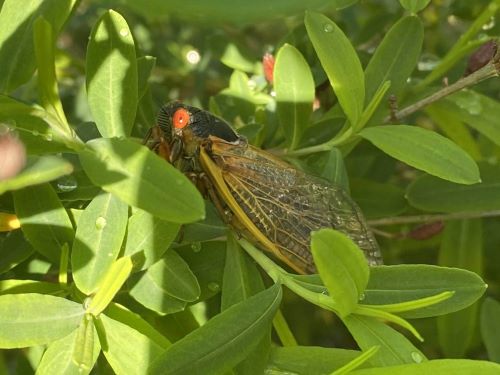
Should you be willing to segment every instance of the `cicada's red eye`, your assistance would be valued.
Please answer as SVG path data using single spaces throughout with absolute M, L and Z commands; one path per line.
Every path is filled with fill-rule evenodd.
M 187 110 L 183 108 L 178 108 L 173 115 L 172 121 L 174 128 L 181 129 L 188 125 L 190 121 L 190 114 Z

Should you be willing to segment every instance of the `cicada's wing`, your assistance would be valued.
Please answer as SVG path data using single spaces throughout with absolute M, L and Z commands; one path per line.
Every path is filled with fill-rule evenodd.
M 303 272 L 309 273 L 316 272 L 310 250 L 310 231 L 328 227 L 334 228 L 348 235 L 364 252 L 370 264 L 381 264 L 380 250 L 357 205 L 342 188 L 330 184 L 325 180 L 308 175 L 275 158 L 266 152 L 247 146 L 213 142 L 211 156 L 222 170 L 222 176 L 236 202 L 255 225 L 278 249 L 281 255 Z

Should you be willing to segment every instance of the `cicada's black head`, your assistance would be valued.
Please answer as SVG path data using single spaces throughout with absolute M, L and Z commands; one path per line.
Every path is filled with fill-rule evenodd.
M 228 123 L 209 112 L 178 102 L 173 102 L 164 105 L 161 109 L 157 119 L 157 124 L 164 134 L 165 139 L 171 141 L 172 139 L 179 138 L 186 142 L 199 142 L 207 139 L 212 135 L 230 143 L 239 141 L 239 136 L 231 127 Z

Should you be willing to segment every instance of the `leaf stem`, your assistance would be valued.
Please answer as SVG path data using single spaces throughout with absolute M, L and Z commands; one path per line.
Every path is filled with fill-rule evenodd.
M 276 332 L 283 346 L 297 346 L 298 344 L 285 319 L 281 310 L 279 308 L 273 320 L 273 325 Z
M 491 210 L 493 211 L 473 212 L 460 212 L 445 214 L 430 214 L 406 216 L 389 217 L 371 220 L 367 221 L 368 225 L 373 226 L 380 226 L 404 224 L 409 224 L 426 222 L 443 221 L 463 219 L 483 218 L 500 216 L 500 210 Z

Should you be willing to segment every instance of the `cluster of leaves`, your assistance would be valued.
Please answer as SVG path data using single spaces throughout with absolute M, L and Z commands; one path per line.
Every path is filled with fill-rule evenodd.
M 107 373 L 300 374 L 347 373 L 360 374 L 444 372 L 498 373 L 500 367 L 492 362 L 457 359 L 433 359 L 435 347 L 412 343 L 395 325 L 422 340 L 417 328 L 432 340 L 436 320 L 440 350 L 448 357 L 462 357 L 473 344 L 478 300 L 487 288 L 481 277 L 484 248 L 498 246 L 498 220 L 464 219 L 447 222 L 443 235 L 424 241 L 381 241 L 388 263 L 409 260 L 435 262 L 422 251 L 439 247 L 438 265 L 402 265 L 369 268 L 361 252 L 349 238 L 331 228 L 312 233 L 311 249 L 320 275 L 291 275 L 244 239 L 237 239 L 224 227 L 210 203 L 204 201 L 192 183 L 181 173 L 142 145 L 140 139 L 153 121 L 156 90 L 165 97 L 176 94 L 170 64 L 157 64 L 152 56 L 137 56 L 151 41 L 137 25 L 132 31 L 120 12 L 105 10 L 92 28 L 84 62 L 72 61 L 70 51 L 56 50 L 56 38 L 64 24 L 78 18 L 76 6 L 95 8 L 72 0 L 32 0 L 21 8 L 15 0 L 4 0 L 1 10 L 0 55 L 0 121 L 26 145 L 27 165 L 17 176 L 0 182 L 0 228 L 13 230 L 18 219 L 21 227 L 2 236 L 0 246 L 0 349 L 31 347 L 27 355 L 19 351 L 2 351 L 0 373 L 21 372 L 30 367 L 41 373 Z M 208 102 L 210 110 L 230 120 L 257 146 L 278 149 L 287 160 L 349 189 L 370 219 L 424 212 L 483 214 L 500 206 L 498 190 L 500 135 L 495 123 L 500 103 L 485 91 L 459 91 L 425 107 L 425 119 L 413 118 L 420 125 L 386 125 L 388 95 L 396 95 L 401 105 L 412 104 L 434 92 L 432 82 L 455 69 L 466 54 L 492 37 L 477 35 L 500 7 L 500 1 L 491 1 L 432 71 L 414 83 L 408 80 L 420 59 L 424 33 L 420 13 L 430 1 L 405 1 L 366 65 L 338 24 L 323 14 L 310 11 L 278 45 L 271 84 L 265 81 L 261 63 L 242 53 L 241 43 L 226 42 L 219 60 L 233 71 L 226 88 L 206 99 L 201 93 L 192 103 Z M 252 22 L 271 16 L 262 0 L 237 10 L 225 0 L 185 3 L 148 0 L 149 7 L 128 6 L 146 18 L 183 8 L 180 16 L 204 14 L 211 22 Z M 294 305 L 304 300 L 318 311 L 330 311 L 349 332 L 361 350 L 297 345 L 296 339 L 307 327 L 302 310 L 294 314 Z M 481 317 L 482 340 L 492 361 L 499 361 L 498 323 L 499 303 L 491 298 L 484 300 Z M 88 102 L 83 111 L 63 109 L 62 79 L 66 73 L 80 77 L 79 67 L 85 66 L 85 78 L 74 100 Z M 301 1 L 276 0 L 275 9 L 290 15 L 304 10 Z M 187 63 L 174 72 L 186 79 L 209 68 L 202 58 L 197 73 Z M 198 51 L 169 44 L 166 50 L 177 56 Z M 326 319 L 315 324 L 328 337 L 334 334 Z M 418 174 L 407 167 L 398 173 L 394 158 L 425 173 Z M 499 70 L 495 59 L 480 69 L 481 74 Z M 171 85 L 165 92 L 153 84 L 159 76 Z M 390 229 L 397 234 L 408 229 L 396 220 Z M 319 92 L 317 88 L 329 82 L 334 92 Z M 496 291 L 499 273 L 487 279 Z M 338 9 L 355 1 L 337 1 Z M 313 113 L 314 100 L 324 104 Z M 352 347 L 344 337 L 338 346 Z M 492 236 L 482 239 L 487 227 Z M 318 0 L 311 7 L 325 5 Z

